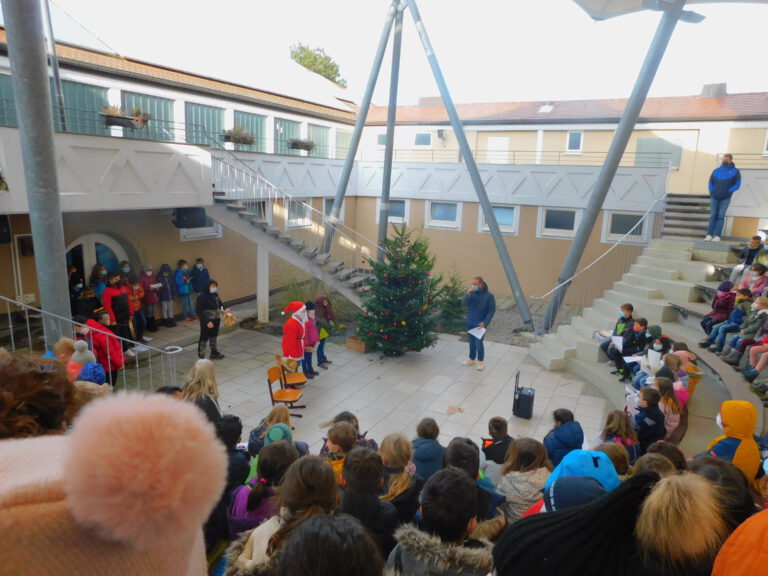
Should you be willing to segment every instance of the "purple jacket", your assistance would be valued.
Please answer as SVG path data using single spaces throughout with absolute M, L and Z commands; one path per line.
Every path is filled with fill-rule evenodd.
M 315 346 L 319 340 L 319 335 L 317 327 L 314 319 L 309 318 L 305 325 L 304 346 L 307 347 Z
M 251 511 L 247 511 L 247 502 L 253 485 L 259 482 L 255 477 L 246 485 L 237 487 L 231 494 L 231 504 L 227 512 L 227 519 L 229 527 L 230 538 L 235 539 L 243 532 L 251 530 L 270 518 L 277 514 L 277 500 L 272 487 L 266 489 L 268 496 L 263 499 L 256 509 Z

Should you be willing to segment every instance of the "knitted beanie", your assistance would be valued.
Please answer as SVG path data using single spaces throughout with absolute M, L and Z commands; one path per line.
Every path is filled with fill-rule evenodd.
M 79 340 L 75 342 L 75 351 L 70 359 L 74 362 L 84 366 L 89 363 L 96 363 L 96 356 L 88 348 L 87 342 L 83 340 Z
M 290 427 L 283 423 L 279 423 L 270 427 L 264 439 L 264 446 L 268 445 L 273 442 L 284 440 L 290 443 L 293 443 L 293 436 Z

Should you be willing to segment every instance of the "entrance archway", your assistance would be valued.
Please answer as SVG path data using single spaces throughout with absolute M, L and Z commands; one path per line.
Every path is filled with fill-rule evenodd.
M 98 263 L 105 266 L 108 271 L 117 271 L 122 260 L 129 260 L 126 250 L 120 242 L 109 235 L 98 233 L 89 233 L 79 237 L 67 246 L 67 266 L 76 266 L 87 283 L 94 266 Z

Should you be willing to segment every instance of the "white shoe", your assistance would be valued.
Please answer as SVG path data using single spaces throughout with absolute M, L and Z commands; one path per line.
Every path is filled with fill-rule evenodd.
M 462 363 L 463 366 L 471 366 L 475 365 L 475 361 L 476 360 L 468 359 L 463 362 Z
M 476 368 L 479 372 L 480 371 L 484 370 L 485 366 L 484 367 L 484 362 L 478 360 Z
M 143 342 L 150 342 L 154 339 L 151 337 L 143 336 L 142 338 Z
M 712 235 L 707 234 L 704 239 L 705 242 L 709 242 L 713 240 Z
M 720 242 L 721 240 L 720 236 L 715 236 L 712 238 L 712 242 Z
M 130 357 L 135 357 L 136 355 L 134 351 L 130 349 L 129 349 L 125 351 L 125 356 Z

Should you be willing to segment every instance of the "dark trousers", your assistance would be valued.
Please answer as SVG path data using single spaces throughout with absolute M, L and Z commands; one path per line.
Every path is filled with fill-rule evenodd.
M 221 321 L 220 318 L 213 320 L 204 320 L 201 315 L 200 320 L 200 337 L 198 345 L 198 354 L 199 358 L 204 358 L 208 342 L 210 341 L 211 354 L 218 352 L 217 343 L 217 338 Z M 207 325 L 210 321 L 213 325 L 211 329 Z
M 306 352 L 305 350 L 302 362 L 303 372 L 306 374 L 314 372 L 312 365 L 312 360 L 313 352 Z
M 325 347 L 326 337 L 318 341 L 317 348 L 317 356 L 318 364 L 325 363 L 326 358 L 325 353 Z
M 707 232 L 708 235 L 717 236 L 722 236 L 725 215 L 730 203 L 731 198 L 719 200 L 710 197 L 710 217 Z
M 483 339 L 479 339 L 468 333 L 469 345 L 469 358 L 474 361 L 476 357 L 479 362 L 484 361 L 484 348 Z

